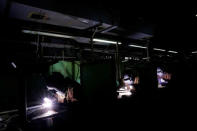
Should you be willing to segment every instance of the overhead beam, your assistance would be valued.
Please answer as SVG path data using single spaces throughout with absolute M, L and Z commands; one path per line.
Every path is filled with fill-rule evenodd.
M 16 20 L 12 20 L 10 24 L 17 23 L 19 23 L 16 25 L 20 25 L 19 29 L 23 29 L 39 31 L 47 32 L 51 32 L 63 34 L 67 35 L 83 37 L 90 38 L 92 37 L 92 31 L 84 30 L 75 29 L 66 27 L 55 26 L 53 25 L 46 24 L 27 21 Z M 111 35 L 98 32 L 98 33 L 95 34 L 95 38 L 108 39 L 108 40 L 119 41 L 124 41 L 128 43 L 143 43 L 143 41 L 139 40 L 132 39 L 123 37 L 121 36 L 119 37 Z

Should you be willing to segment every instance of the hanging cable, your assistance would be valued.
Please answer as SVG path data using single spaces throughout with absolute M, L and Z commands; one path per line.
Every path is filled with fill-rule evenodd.
M 96 29 L 95 29 L 91 38 L 91 44 L 92 54 L 93 52 L 93 40 L 95 35 L 97 31 L 97 26 Z

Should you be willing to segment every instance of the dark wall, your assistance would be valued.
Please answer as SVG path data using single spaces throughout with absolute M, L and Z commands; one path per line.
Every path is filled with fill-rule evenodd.
M 17 101 L 18 97 L 17 96 L 18 92 L 17 87 L 18 82 L 17 81 L 17 76 L 13 74 L 9 74 L 5 75 L 6 74 L 2 75 L 1 73 L 0 78 L 0 111 L 3 110 L 12 109 L 16 109 L 17 105 Z
M 81 79 L 82 85 L 84 89 L 84 93 L 87 101 L 88 101 L 89 104 L 92 104 L 111 103 L 115 95 L 114 93 L 115 93 L 116 88 L 115 69 L 114 67 L 115 63 L 111 62 L 101 61 L 99 62 L 83 64 L 82 63 L 81 70 Z
M 11 64 L 12 61 L 9 60 L 0 53 L 1 60 L 0 67 L 1 70 L 0 75 L 0 110 L 15 109 L 16 109 L 17 103 L 17 102 L 18 96 L 17 98 L 18 90 L 18 76 L 17 71 Z
M 140 84 L 140 88 L 138 94 L 139 101 L 144 104 L 149 105 L 152 101 L 152 100 L 154 97 L 155 91 L 157 87 L 157 82 L 156 67 L 151 63 L 146 63 L 142 65 L 139 70 Z

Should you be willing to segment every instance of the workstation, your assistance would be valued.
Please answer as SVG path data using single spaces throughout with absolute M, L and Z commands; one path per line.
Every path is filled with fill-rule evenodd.
M 182 111 L 183 107 L 185 107 L 192 112 L 195 108 L 193 105 L 196 97 L 194 93 L 195 78 L 197 61 L 197 50 L 195 36 L 197 22 L 195 8 L 187 11 L 172 7 L 167 10 L 163 8 L 151 8 L 140 6 L 132 9 L 124 4 L 125 8 L 117 8 L 117 5 L 104 5 L 101 3 L 96 4 L 92 3 L 86 4 L 70 4 L 53 0 L 32 1 L 30 0 L 0 0 L 0 10 L 2 21 L 0 27 L 1 36 L 0 41 L 1 45 L 0 50 L 1 63 L 0 84 L 0 131 L 13 131 L 30 130 L 35 131 L 46 130 L 75 129 L 79 124 L 82 129 L 91 129 L 88 125 L 93 125 L 101 127 L 108 126 L 113 127 L 117 124 L 126 123 L 132 126 L 142 120 L 147 122 L 149 118 L 154 118 L 162 123 L 165 118 L 179 119 L 178 111 Z M 159 17 L 156 12 L 160 12 Z M 172 117 L 170 113 L 174 114 Z

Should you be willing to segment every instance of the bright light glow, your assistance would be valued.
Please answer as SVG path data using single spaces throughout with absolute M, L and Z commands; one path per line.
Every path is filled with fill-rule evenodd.
M 13 62 L 11 62 L 11 64 L 15 69 L 17 67 L 15 63 Z
M 125 57 L 125 60 L 128 60 L 129 58 L 130 57 Z
M 54 87 L 47 86 L 47 89 L 50 90 L 55 90 L 57 95 L 61 97 L 63 100 L 65 97 L 65 93 L 61 92 L 61 91 Z
M 158 51 L 166 52 L 165 51 L 167 50 L 157 48 L 153 48 L 153 50 Z
M 192 54 L 196 54 L 197 52 L 197 51 L 193 51 L 195 52 L 192 52 Z
M 129 45 L 130 47 L 141 48 L 146 49 L 147 47 L 136 45 Z
M 65 98 L 65 94 L 61 92 L 56 92 L 56 94 L 64 98 Z
M 52 108 L 53 104 L 51 99 L 50 101 L 50 99 L 45 97 L 43 100 L 44 100 L 44 103 L 41 105 L 45 108 L 49 108 L 48 109 Z
M 175 54 L 179 52 L 173 51 L 167 51 L 170 53 L 175 53 Z
M 45 113 L 46 116 L 50 116 L 56 113 L 52 110 L 50 110 Z
M 122 91 L 120 90 L 116 92 L 118 92 L 119 93 L 118 98 L 119 99 L 123 98 L 121 97 L 123 96 L 127 96 L 128 97 L 132 95 L 133 94 L 129 91 L 123 90 Z
M 100 39 L 93 39 L 94 42 L 100 42 L 104 43 L 117 44 L 118 43 L 119 44 L 123 44 L 120 42 L 112 41 Z
M 26 30 L 22 30 L 23 33 L 30 34 L 38 35 L 49 36 L 53 37 L 66 38 L 73 38 L 73 36 L 64 35 L 60 34 L 51 33 L 36 31 Z

